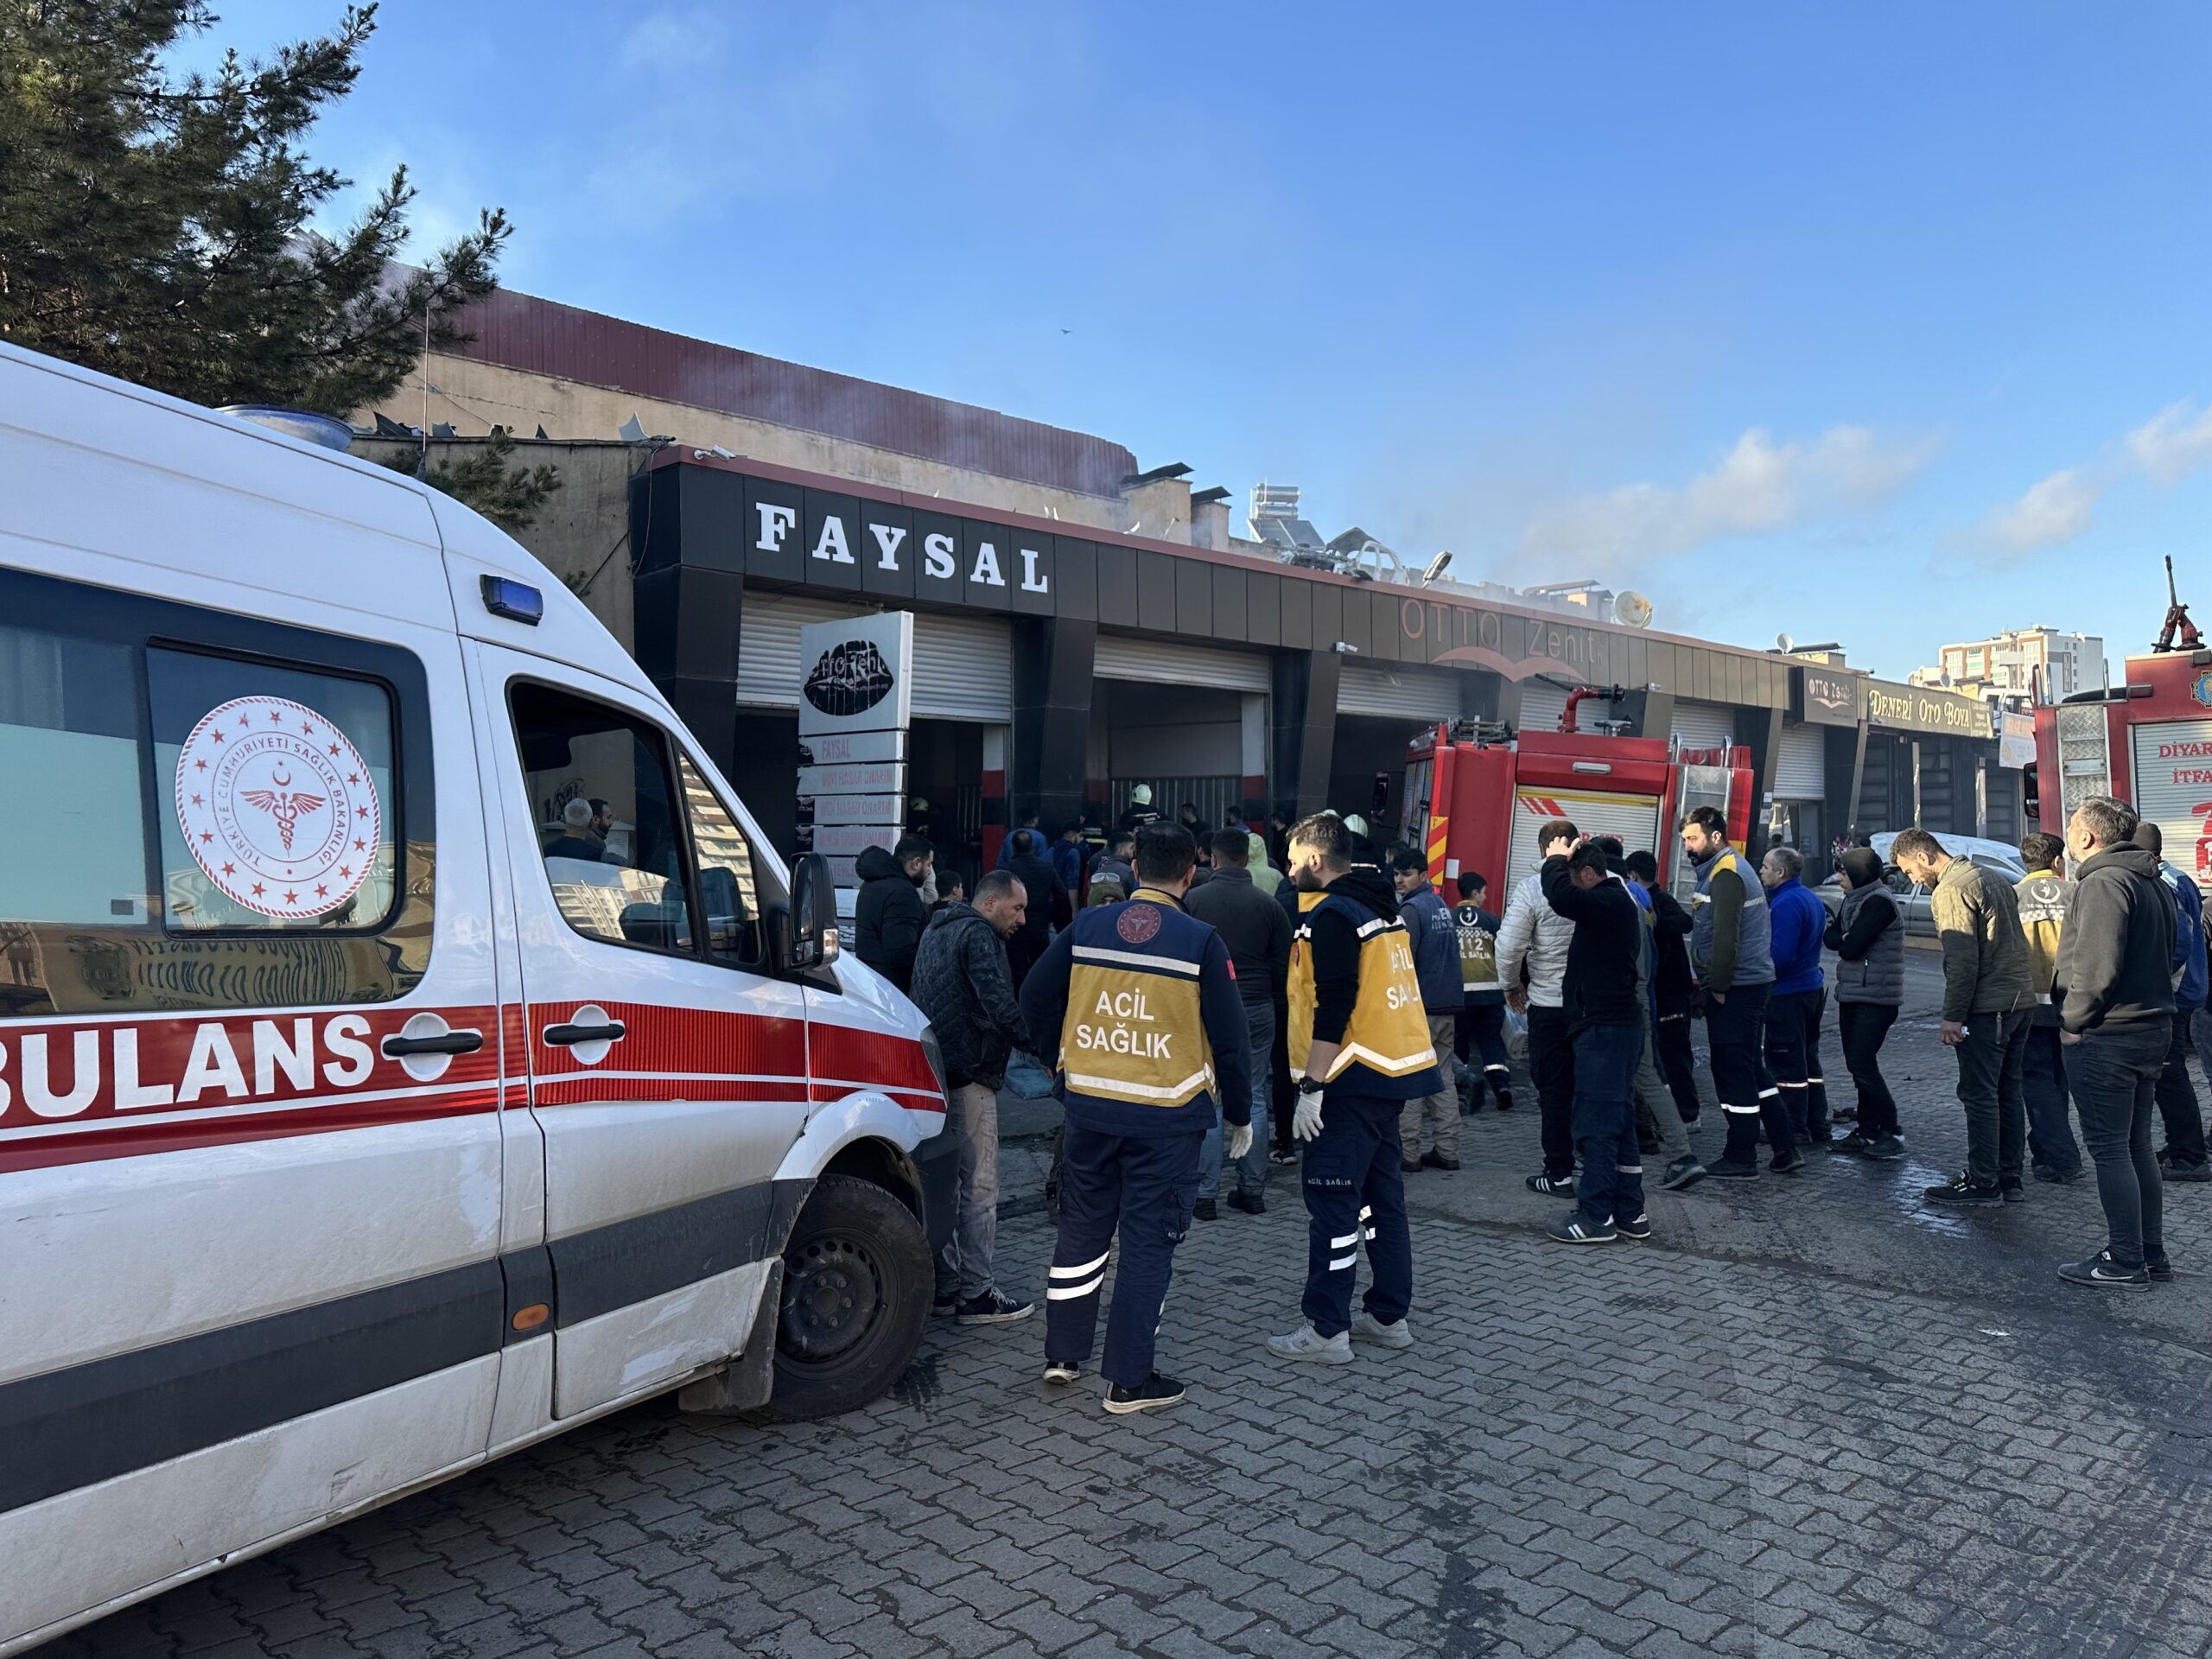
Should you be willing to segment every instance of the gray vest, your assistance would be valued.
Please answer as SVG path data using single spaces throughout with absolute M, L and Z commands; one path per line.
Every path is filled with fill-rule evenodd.
M 1859 962 L 1838 961 L 1834 992 L 1839 1003 L 1853 1002 L 1901 1006 L 1904 988 L 1904 925 L 1893 896 L 1879 887 L 1853 887 L 1843 896 L 1839 921 L 1840 931 L 1848 934 L 1859 911 L 1878 895 L 1887 900 L 1896 918 L 1877 938 L 1866 957 Z
M 1694 918 L 1693 953 L 1701 980 L 1712 961 L 1713 918 L 1708 892 L 1711 877 L 1725 865 L 1732 864 L 1745 887 L 1732 976 L 1732 985 L 1772 984 L 1776 977 L 1771 954 L 1770 918 L 1767 894 L 1755 867 L 1743 855 L 1732 849 L 1716 855 L 1696 872 L 1696 892 L 1706 902 L 1697 904 Z

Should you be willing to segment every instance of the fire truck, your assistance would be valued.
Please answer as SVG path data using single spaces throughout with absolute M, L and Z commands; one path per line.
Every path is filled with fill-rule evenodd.
M 2212 887 L 2212 653 L 2173 590 L 2171 558 L 2167 560 L 2171 607 L 2151 653 L 2126 658 L 2123 683 L 2035 708 L 2038 822 L 2043 830 L 2062 836 L 2075 810 L 2088 797 L 2103 794 L 2126 800 L 2161 830 L 2166 862 L 2194 874 L 2201 887 Z
M 1741 849 L 1751 826 L 1752 790 L 1748 753 L 1741 748 L 1682 749 L 1671 739 L 1640 738 L 1579 729 L 1578 706 L 1587 699 L 1619 700 L 1623 688 L 1577 687 L 1570 693 L 1557 731 L 1519 733 L 1494 723 L 1463 721 L 1425 730 L 1410 741 L 1405 794 L 1407 839 L 1427 851 L 1431 880 L 1456 902 L 1452 880 L 1465 869 L 1484 873 L 1494 901 L 1542 863 L 1537 833 L 1546 822 L 1566 817 L 1586 833 L 1618 836 L 1627 851 L 1650 850 L 1657 859 L 1662 880 L 1682 892 L 1691 880 L 1672 829 L 1692 808 L 1712 804 L 1725 812 L 1729 839 Z

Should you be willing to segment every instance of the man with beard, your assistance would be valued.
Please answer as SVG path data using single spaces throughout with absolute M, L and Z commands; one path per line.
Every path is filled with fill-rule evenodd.
M 1294 1132 L 1306 1146 L 1300 1175 L 1309 1216 L 1309 1268 L 1300 1328 L 1268 1340 L 1270 1351 L 1281 1358 L 1333 1364 L 1351 1363 L 1352 1337 L 1392 1349 L 1410 1348 L 1411 1262 L 1398 1125 L 1406 1103 L 1435 1092 L 1440 1081 L 1419 992 L 1411 940 L 1390 880 L 1371 867 L 1354 868 L 1351 838 L 1343 821 L 1324 813 L 1303 820 L 1289 833 L 1289 874 L 1300 890 L 1324 893 L 1300 923 L 1299 945 L 1309 953 L 1313 1000 L 1310 1018 L 1294 1020 L 1289 1035 L 1291 1065 L 1300 1081 Z M 1364 1241 L 1373 1278 L 1359 1313 L 1351 1311 L 1354 1271 Z

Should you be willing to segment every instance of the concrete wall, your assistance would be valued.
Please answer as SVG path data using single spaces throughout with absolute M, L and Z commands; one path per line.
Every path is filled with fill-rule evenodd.
M 531 373 L 463 358 L 433 353 L 425 361 L 430 384 L 428 420 L 480 434 L 494 423 L 523 435 L 543 428 L 554 440 L 613 440 L 624 422 L 634 414 L 651 434 L 670 435 L 694 448 L 724 447 L 738 454 L 827 475 L 1116 531 L 1128 531 L 1134 518 L 1145 535 L 1188 540 L 1189 486 L 1181 482 L 1179 498 L 1158 486 L 1138 512 L 1120 498 L 1097 497 L 982 473 L 884 448 L 712 410 Z M 419 366 L 391 397 L 353 417 L 365 425 L 375 412 L 413 426 L 424 420 L 424 374 Z

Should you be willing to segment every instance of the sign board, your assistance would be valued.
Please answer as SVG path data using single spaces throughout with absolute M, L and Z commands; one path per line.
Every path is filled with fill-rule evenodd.
M 818 826 L 832 824 L 897 824 L 901 819 L 906 798 L 899 793 L 883 794 L 823 795 L 812 798 L 812 822 Z
M 801 677 L 798 728 L 803 744 L 829 734 L 905 731 L 911 715 L 913 618 L 911 612 L 893 611 L 804 625 L 799 630 Z
M 1792 667 L 1793 712 L 1800 721 L 1821 725 L 1854 726 L 1865 716 L 1868 683 L 1866 675 L 1833 670 L 1823 666 L 1806 665 Z
M 846 765 L 803 765 L 798 768 L 797 794 L 803 798 L 823 795 L 857 793 L 904 793 L 906 786 L 906 764 L 887 761 Z
M 2206 884 L 2212 873 L 2212 719 L 2140 723 L 2131 728 L 2134 768 L 2133 804 L 2141 817 L 2158 823 L 2163 840 L 2164 861 Z
M 870 764 L 906 760 L 907 733 L 902 729 L 819 734 L 800 740 L 800 753 L 803 765 Z
M 1867 682 L 1868 715 L 1871 724 L 1889 729 L 1986 738 L 1991 735 L 1990 707 L 1980 698 L 1947 690 L 1875 680 Z
M 835 857 L 853 857 L 873 845 L 892 849 L 905 830 L 898 823 L 868 824 L 818 824 L 812 830 L 810 850 Z
M 1999 748 L 1999 766 L 2010 769 L 2021 769 L 2035 764 L 2037 756 L 2034 715 L 2024 713 L 2005 712 L 2000 715 Z

